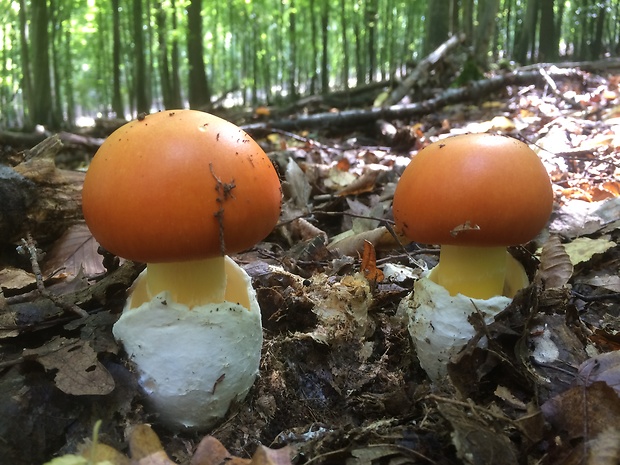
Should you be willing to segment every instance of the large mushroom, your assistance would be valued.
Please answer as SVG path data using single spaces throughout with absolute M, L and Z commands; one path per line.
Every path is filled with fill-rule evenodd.
M 233 401 L 241 401 L 249 391 L 258 372 L 262 339 L 261 314 L 249 277 L 228 255 L 251 247 L 266 237 L 278 221 L 281 201 L 280 183 L 273 165 L 259 145 L 237 126 L 213 115 L 193 110 L 169 110 L 139 118 L 119 128 L 101 145 L 88 170 L 83 187 L 83 210 L 85 219 L 93 235 L 105 249 L 123 258 L 147 263 L 146 269 L 134 283 L 125 308 L 113 331 L 138 369 L 141 387 L 163 422 L 174 427 L 206 428 L 223 417 Z
M 422 365 L 435 380 L 445 374 L 447 360 L 463 346 L 474 332 L 466 317 L 477 310 L 489 319 L 506 307 L 516 292 L 529 283 L 522 266 L 507 253 L 506 246 L 525 243 L 533 239 L 547 223 L 553 204 L 552 188 L 547 172 L 537 155 L 524 143 L 509 137 L 485 134 L 470 134 L 446 138 L 425 147 L 413 158 L 401 176 L 394 195 L 393 210 L 397 230 L 408 239 L 421 243 L 441 245 L 439 264 L 415 284 L 413 294 L 402 302 L 410 317 L 409 327 Z

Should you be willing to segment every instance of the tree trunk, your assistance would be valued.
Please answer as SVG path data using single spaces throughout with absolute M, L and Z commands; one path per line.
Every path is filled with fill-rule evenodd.
M 113 68 L 112 72 L 113 76 L 112 103 L 112 110 L 116 118 L 124 119 L 124 111 L 122 99 L 120 82 L 121 78 L 120 74 L 121 60 L 121 44 L 120 27 L 119 0 L 111 0 L 113 29 L 113 43 L 112 47 L 113 55 Z
M 171 4 L 170 9 L 172 13 L 172 29 L 171 60 L 171 69 L 170 73 L 171 77 L 171 107 L 175 109 L 182 108 L 183 102 L 181 93 L 180 74 L 178 34 L 175 33 L 178 29 L 177 13 L 175 0 L 171 0 Z
M 33 123 L 48 126 L 53 126 L 52 111 L 52 93 L 50 73 L 49 44 L 49 31 L 48 10 L 46 1 L 36 1 L 32 3 L 32 35 L 33 57 L 33 112 L 32 117 Z
M 375 78 L 377 65 L 376 48 L 376 38 L 378 6 L 378 0 L 367 0 L 366 5 L 365 17 L 366 17 L 367 40 L 366 45 L 367 55 L 368 59 L 367 82 L 373 82 Z
M 341 10 L 341 35 L 343 55 L 342 74 L 342 81 L 344 89 L 349 89 L 349 70 L 350 62 L 349 64 L 348 41 L 347 37 L 348 29 L 348 21 L 346 13 L 346 0 L 341 0 L 340 4 Z
M 290 0 L 289 11 L 289 84 L 288 82 L 289 100 L 294 101 L 297 97 L 297 86 L 296 82 L 297 64 L 297 50 L 296 46 L 297 42 L 296 25 L 296 12 L 294 0 Z
M 474 55 L 476 63 L 481 69 L 486 70 L 488 67 L 488 55 L 491 39 L 494 35 L 497 14 L 499 7 L 499 0 L 479 0 L 477 16 L 478 18 L 478 24 L 476 28 L 474 44 Z
M 144 41 L 143 23 L 142 0 L 135 0 L 133 3 L 133 30 L 134 52 L 135 65 L 134 84 L 134 88 L 136 99 L 136 109 L 138 114 L 143 113 L 149 113 L 150 107 L 148 102 L 147 91 L 146 61 Z
M 188 83 L 189 93 L 188 97 L 190 108 L 209 108 L 211 96 L 205 69 L 203 40 L 202 27 L 202 0 L 191 0 L 187 7 L 187 36 L 189 75 L 189 81 Z
M 21 86 L 23 90 L 24 113 L 23 116 L 25 129 L 30 129 L 32 126 L 32 121 L 34 109 L 34 99 L 32 93 L 32 77 L 30 63 L 30 57 L 29 44 L 27 38 L 27 25 L 25 0 L 20 0 L 19 16 L 20 30 L 20 40 L 22 67 L 22 79 Z
M 448 39 L 449 35 L 450 21 L 450 0 L 434 0 L 428 2 L 427 15 L 425 23 L 425 33 L 424 56 L 431 53 L 444 42 Z
M 539 51 L 538 60 L 544 62 L 553 62 L 557 60 L 559 51 L 558 49 L 559 45 L 556 41 L 556 35 L 554 30 L 555 26 L 554 9 L 554 0 L 540 0 L 540 13 L 539 36 Z
M 537 19 L 538 0 L 527 0 L 527 4 L 524 19 L 516 35 L 516 39 L 514 57 L 518 63 L 525 64 L 528 60 L 528 52 L 530 51 L 533 43 L 535 43 L 535 35 Z M 529 58 L 534 59 L 531 55 Z
M 321 92 L 326 95 L 329 91 L 329 57 L 328 36 L 329 14 L 329 0 L 323 0 L 321 8 L 321 41 L 322 45 L 321 72 Z

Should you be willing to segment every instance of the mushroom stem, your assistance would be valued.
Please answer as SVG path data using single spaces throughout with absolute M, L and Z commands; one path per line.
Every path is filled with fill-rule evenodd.
M 168 291 L 172 301 L 192 307 L 209 303 L 219 303 L 225 301 L 226 283 L 225 258 L 222 256 L 208 259 L 183 262 L 159 263 L 148 263 L 144 279 L 139 278 L 135 284 L 131 297 L 130 308 L 134 308 L 151 299 L 163 291 Z
M 451 295 L 462 294 L 472 298 L 485 299 L 503 294 L 507 262 L 507 252 L 505 247 L 487 247 L 442 245 L 440 253 L 440 260 L 429 276 L 432 281 L 446 288 Z

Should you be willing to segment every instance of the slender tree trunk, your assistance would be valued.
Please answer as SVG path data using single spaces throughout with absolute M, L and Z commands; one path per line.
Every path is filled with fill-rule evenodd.
M 112 87 L 112 110 L 116 118 L 124 118 L 124 111 L 121 90 L 121 42 L 120 25 L 119 0 L 111 0 L 113 31 L 113 42 L 112 46 L 113 56 L 113 65 L 112 74 L 113 78 Z
M 168 46 L 166 38 L 168 32 L 166 26 L 166 16 L 167 14 L 166 9 L 160 6 L 156 13 L 156 21 L 158 41 L 159 51 L 159 70 L 161 85 L 161 91 L 163 103 L 165 109 L 173 109 L 172 100 L 172 86 L 170 72 L 170 66 L 168 58 Z
M 24 114 L 23 113 L 24 129 L 30 129 L 33 123 L 34 105 L 34 100 L 32 92 L 32 80 L 29 44 L 27 38 L 27 21 L 25 0 L 20 0 L 19 18 L 20 28 L 20 41 L 22 68 L 21 86 L 23 90 Z
M 318 76 L 318 58 L 319 56 L 318 43 L 317 22 L 314 14 L 316 7 L 315 0 L 309 0 L 310 22 L 310 38 L 312 53 L 311 61 L 312 65 L 310 80 L 310 86 L 309 91 L 310 95 L 316 95 Z
M 353 26 L 354 26 L 355 46 L 355 55 L 356 77 L 356 85 L 358 86 L 362 85 L 365 81 L 365 69 L 364 62 L 362 54 L 362 43 L 363 37 L 361 31 L 359 22 L 359 18 L 355 18 Z
M 349 65 L 350 67 L 349 58 L 349 47 L 347 35 L 348 33 L 348 21 L 346 11 L 346 0 L 341 0 L 340 4 L 341 10 L 341 35 L 343 55 L 342 72 L 342 81 L 344 89 L 347 90 L 349 87 Z
M 378 0 L 367 0 L 365 14 L 366 18 L 367 38 L 368 36 L 366 51 L 367 49 L 368 65 L 367 75 L 368 77 L 368 82 L 373 82 L 375 78 L 377 66 L 376 45 L 376 38 L 378 6 Z
M 183 104 L 182 96 L 181 92 L 180 75 L 179 50 L 179 45 L 178 34 L 174 33 L 174 32 L 178 31 L 178 25 L 176 5 L 175 0 L 171 0 L 172 24 L 172 29 L 171 58 L 171 104 L 170 102 L 172 108 L 182 108 Z
M 478 7 L 478 25 L 475 32 L 474 49 L 474 55 L 476 63 L 481 69 L 488 69 L 488 56 L 491 40 L 494 36 L 497 14 L 499 7 L 499 0 L 479 0 Z
M 538 0 L 527 0 L 525 16 L 521 25 L 516 35 L 516 39 L 514 57 L 516 61 L 522 64 L 526 63 L 528 60 L 528 54 L 531 50 L 532 46 L 535 42 L 535 35 L 537 20 Z M 529 57 L 533 59 L 533 55 Z
M 71 126 L 75 125 L 76 119 L 76 107 L 73 83 L 73 68 L 72 45 L 72 38 L 71 34 L 72 28 L 66 28 L 64 34 L 65 38 L 64 41 L 65 59 L 63 69 L 63 81 L 65 89 L 67 114 L 67 123 Z
M 147 113 L 151 110 L 148 103 L 147 88 L 146 62 L 143 27 L 143 19 L 142 0 L 133 0 L 133 29 L 134 51 L 135 68 L 134 83 L 135 87 L 134 90 L 136 98 L 136 108 L 138 113 Z
M 557 60 L 558 54 L 558 44 L 555 39 L 556 37 L 554 29 L 555 28 L 554 7 L 554 0 L 539 0 L 540 12 L 539 35 L 539 52 L 538 59 L 543 62 L 552 62 Z
M 187 36 L 189 75 L 189 100 L 190 108 L 208 108 L 210 105 L 211 96 L 205 69 L 202 24 L 202 0 L 191 0 L 187 7 L 187 13 L 188 27 Z
M 51 125 L 54 128 L 60 128 L 64 122 L 64 118 L 62 105 L 64 100 L 62 96 L 60 70 L 62 61 L 60 50 L 61 35 L 59 33 L 62 29 L 63 18 L 61 16 L 61 9 L 58 0 L 49 0 L 50 18 L 50 44 L 49 48 L 51 53 L 52 89 L 53 89 L 52 100 Z
M 326 95 L 329 91 L 329 56 L 328 37 L 329 15 L 329 0 L 322 0 L 321 17 L 321 39 L 322 43 L 321 68 L 321 92 Z
M 32 35 L 33 57 L 33 107 L 34 111 L 32 117 L 34 124 L 41 124 L 48 127 L 53 125 L 52 112 L 52 101 L 51 97 L 52 93 L 50 73 L 49 44 L 49 26 L 47 2 L 45 1 L 32 2 Z
M 427 15 L 425 25 L 425 34 L 424 55 L 427 55 L 433 51 L 445 41 L 448 40 L 450 24 L 450 0 L 433 0 L 428 2 Z
M 290 100 L 296 100 L 297 96 L 297 44 L 296 21 L 296 9 L 294 0 L 290 0 L 289 9 L 289 68 L 290 66 L 288 88 Z
M 601 57 L 603 53 L 603 37 L 605 29 L 605 22 L 607 11 L 607 6 L 601 3 L 597 5 L 598 12 L 597 10 L 596 16 L 594 20 L 593 20 L 595 28 L 594 29 L 594 33 L 592 39 L 590 57 L 592 59 L 597 59 Z

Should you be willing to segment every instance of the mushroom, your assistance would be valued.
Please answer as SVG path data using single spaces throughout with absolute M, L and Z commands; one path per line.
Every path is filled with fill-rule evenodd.
M 402 301 L 400 308 L 409 315 L 409 329 L 422 366 L 433 380 L 437 380 L 447 373 L 447 361 L 460 350 L 476 332 L 466 318 L 476 311 L 489 323 L 497 313 L 505 308 L 518 290 L 529 284 L 524 268 L 505 250 L 507 246 L 525 243 L 534 238 L 546 224 L 552 210 L 553 194 L 548 174 L 538 156 L 524 143 L 509 137 L 485 134 L 470 134 L 446 138 L 424 148 L 413 158 L 401 176 L 394 194 L 393 211 L 397 231 L 408 239 L 416 242 L 441 245 L 439 264 L 415 283 L 413 293 Z
M 534 238 L 547 223 L 552 209 L 553 195 L 549 177 L 540 159 L 525 143 L 509 137 L 484 134 L 471 134 L 451 137 L 431 144 L 420 151 L 411 161 L 401 176 L 394 194 L 393 207 L 396 228 L 411 241 L 430 244 L 441 244 L 439 265 L 432 272 L 431 279 L 447 289 L 452 296 L 461 293 L 470 297 L 484 299 L 503 294 L 507 269 L 514 266 L 507 258 L 506 246 L 525 243 Z M 509 292 L 514 295 L 516 288 Z
M 105 249 L 123 258 L 146 263 L 146 268 L 133 285 L 122 314 L 112 331 L 137 367 L 142 388 L 163 422 L 174 427 L 206 428 L 224 416 L 233 401 L 241 401 L 249 391 L 257 375 L 262 343 L 261 314 L 250 278 L 227 254 L 239 252 L 264 239 L 276 225 L 280 211 L 281 193 L 279 179 L 273 165 L 259 145 L 237 126 L 213 115 L 193 110 L 169 110 L 139 118 L 114 131 L 99 148 L 87 172 L 83 188 L 83 214 L 92 234 Z

